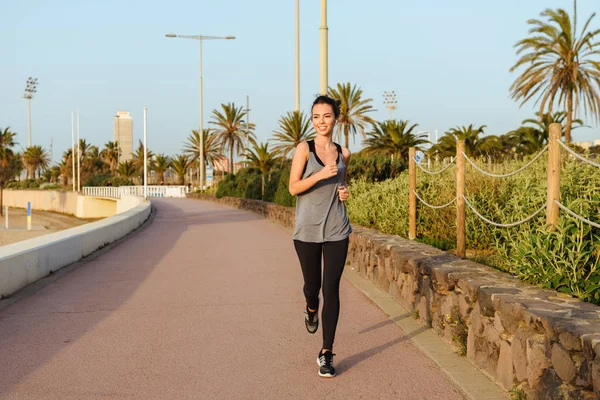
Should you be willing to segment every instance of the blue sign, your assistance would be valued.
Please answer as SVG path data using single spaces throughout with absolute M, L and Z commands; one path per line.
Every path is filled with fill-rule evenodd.
M 417 151 L 416 154 L 415 159 L 417 163 L 419 163 L 424 159 L 424 155 L 422 151 Z

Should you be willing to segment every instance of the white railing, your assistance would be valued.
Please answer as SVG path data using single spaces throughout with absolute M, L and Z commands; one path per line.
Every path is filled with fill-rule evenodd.
M 120 198 L 120 187 L 83 187 L 83 193 L 85 196 L 104 197 L 116 198 Z
M 122 186 L 120 187 L 83 187 L 83 195 L 90 196 L 101 197 L 120 198 L 125 195 L 144 196 L 144 186 Z M 147 186 L 147 197 L 185 197 L 187 190 L 186 186 Z

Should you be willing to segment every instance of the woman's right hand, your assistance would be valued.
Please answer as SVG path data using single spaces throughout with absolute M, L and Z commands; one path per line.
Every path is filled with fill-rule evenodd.
M 337 163 L 333 163 L 329 165 L 328 165 L 321 169 L 321 171 L 319 172 L 321 180 L 324 180 L 334 176 L 337 175 L 338 170 Z

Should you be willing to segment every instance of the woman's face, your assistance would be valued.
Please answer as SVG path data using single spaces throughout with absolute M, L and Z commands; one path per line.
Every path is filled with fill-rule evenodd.
M 312 110 L 312 119 L 313 125 L 318 135 L 322 135 L 324 136 L 331 135 L 336 122 L 332 106 L 328 104 L 315 104 Z

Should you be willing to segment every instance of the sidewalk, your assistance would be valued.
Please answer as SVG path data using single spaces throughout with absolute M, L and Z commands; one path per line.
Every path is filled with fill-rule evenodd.
M 182 199 L 152 201 L 158 212 L 152 224 L 121 245 L 76 269 L 30 296 L 2 309 L 0 301 L 0 399 L 294 399 L 317 398 L 340 399 L 464 399 L 463 395 L 433 361 L 416 348 L 407 335 L 377 307 L 344 279 L 341 288 L 342 307 L 335 345 L 337 378 L 324 380 L 317 375 L 316 357 L 321 345 L 321 330 L 310 336 L 304 328 L 302 277 L 288 230 L 249 213 L 206 202 Z

